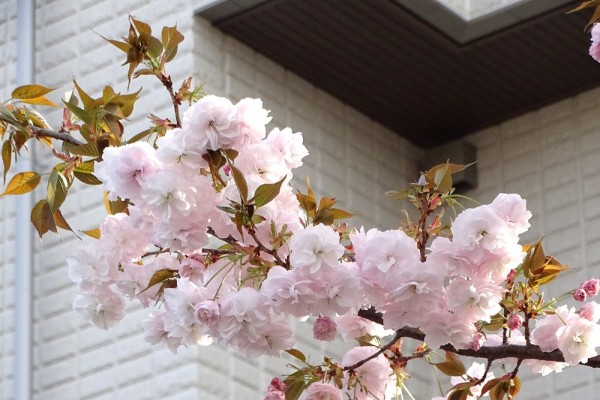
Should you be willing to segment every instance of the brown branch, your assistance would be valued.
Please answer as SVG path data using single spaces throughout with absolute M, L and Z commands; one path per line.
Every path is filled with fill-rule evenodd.
M 55 139 L 71 144 L 79 146 L 86 144 L 76 139 L 69 134 L 65 132 L 58 132 L 51 130 L 32 126 L 27 127 L 30 129 L 34 137 L 47 137 Z
M 561 351 L 557 349 L 551 352 L 545 352 L 535 345 L 525 346 L 517 345 L 483 346 L 479 350 L 465 349 L 457 349 L 450 345 L 443 345 L 440 349 L 458 354 L 464 356 L 494 360 L 506 358 L 515 358 L 523 360 L 533 360 L 557 362 L 565 362 L 564 357 Z M 425 342 L 425 334 L 416 328 L 405 327 L 396 331 L 402 336 Z M 372 308 L 367 310 L 360 310 L 358 315 L 373 322 L 383 324 L 382 314 Z M 600 368 L 600 356 L 588 358 L 588 362 L 579 364 L 594 368 Z
M 391 341 L 387 344 L 382 347 L 376 352 L 370 356 L 350 366 L 343 367 L 347 371 L 350 370 L 355 370 L 369 361 L 377 357 L 383 353 L 398 341 L 402 337 L 403 337 L 400 331 L 397 331 L 395 335 Z
M 466 349 L 457 349 L 450 345 L 446 345 L 439 347 L 443 350 L 452 352 L 460 355 L 477 358 L 485 358 L 489 360 L 494 360 L 506 358 L 515 358 L 523 360 L 534 360 L 558 362 L 565 362 L 563 355 L 560 350 L 555 350 L 551 352 L 544 352 L 537 346 L 506 345 L 482 347 L 478 350 Z M 403 337 L 407 337 L 421 341 L 425 341 L 425 335 L 419 330 L 415 328 L 406 327 L 396 331 Z M 600 355 L 589 359 L 587 363 L 580 364 L 594 368 L 600 368 Z
M 239 248 L 239 242 L 233 236 L 229 235 L 229 236 L 224 238 L 217 235 L 217 234 L 213 228 L 209 226 L 207 229 L 207 233 L 224 242 L 229 244 L 233 246 L 238 246 Z
M 30 130 L 32 137 L 47 137 L 59 140 L 68 143 L 79 146 L 84 144 L 84 143 L 76 139 L 69 134 L 65 132 L 59 132 L 34 126 L 33 125 L 17 123 L 17 121 L 11 119 L 4 116 L 0 114 L 0 121 L 4 122 L 15 127 L 16 129 L 23 130 Z
M 427 219 L 432 211 L 429 207 L 429 202 L 427 198 L 427 194 L 423 193 L 419 193 L 419 204 L 420 216 L 418 224 L 419 229 L 420 237 L 417 241 L 417 246 L 419 250 L 420 254 L 420 261 L 425 263 L 426 259 L 426 249 L 427 243 L 429 239 L 429 234 L 427 231 L 427 225 L 426 227 Z
M 271 255 L 275 258 L 276 264 L 288 270 L 291 268 L 289 261 L 289 258 L 284 261 L 281 258 L 278 253 L 275 249 L 270 249 L 263 245 L 258 238 L 255 231 L 254 225 L 247 230 L 251 237 L 253 238 L 257 245 L 257 249 Z
M 171 98 L 174 110 L 176 122 L 176 127 L 181 128 L 182 126 L 180 116 L 180 112 L 179 107 L 182 101 L 177 97 L 175 93 L 174 93 L 172 80 L 170 76 L 171 75 L 163 74 L 160 79 L 162 83 L 168 91 Z

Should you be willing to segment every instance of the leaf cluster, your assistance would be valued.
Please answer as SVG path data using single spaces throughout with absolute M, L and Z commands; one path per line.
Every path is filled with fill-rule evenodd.
M 296 195 L 302 209 L 305 211 L 307 218 L 302 225 L 307 226 L 311 224 L 316 225 L 320 224 L 331 225 L 336 221 L 342 219 L 351 218 L 354 214 L 335 207 L 336 202 L 335 198 L 327 197 L 322 197 L 317 204 L 316 198 L 311 186 L 309 178 L 307 176 L 307 193 L 305 194 L 298 191 Z

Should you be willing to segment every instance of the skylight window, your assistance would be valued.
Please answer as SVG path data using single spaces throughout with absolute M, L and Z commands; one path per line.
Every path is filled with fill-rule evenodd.
M 516 4 L 528 2 L 532 0 L 435 0 L 464 20 L 469 21 L 492 14 L 503 9 Z

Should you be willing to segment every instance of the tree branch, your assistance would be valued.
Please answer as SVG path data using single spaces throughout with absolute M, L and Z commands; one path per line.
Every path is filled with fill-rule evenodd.
M 376 352 L 370 356 L 366 358 L 361 360 L 353 365 L 344 367 L 344 370 L 348 371 L 349 370 L 355 370 L 369 361 L 377 357 L 383 353 L 398 341 L 402 336 L 401 331 L 397 331 L 394 337 L 389 343 L 382 347 Z
M 171 98 L 174 110 L 176 122 L 176 125 L 179 129 L 182 126 L 180 116 L 179 106 L 181 102 L 174 93 L 172 80 L 170 75 L 162 74 L 160 79 L 162 83 L 168 91 Z
M 551 352 L 545 352 L 535 345 L 525 346 L 517 345 L 483 346 L 477 351 L 470 349 L 457 349 L 450 345 L 443 345 L 440 349 L 464 356 L 479 358 L 485 358 L 489 360 L 494 360 L 506 358 L 515 358 L 525 360 L 529 359 L 533 360 L 557 362 L 564 362 L 565 360 L 561 351 L 557 349 Z M 424 334 L 417 328 L 405 327 L 397 330 L 397 335 L 410 338 L 424 342 L 426 338 Z M 358 315 L 373 322 L 383 324 L 382 314 L 372 308 L 367 310 L 360 310 Z M 596 356 L 588 359 L 588 363 L 579 363 L 582 365 L 594 368 L 600 368 L 600 356 Z
M 84 145 L 84 143 L 76 139 L 69 134 L 62 132 L 58 132 L 33 126 L 28 126 L 32 133 L 36 137 L 47 137 L 55 139 L 71 144 L 78 146 Z
M 0 121 L 12 126 L 19 130 L 24 130 L 28 129 L 31 133 L 33 137 L 47 137 L 56 139 L 68 143 L 79 146 L 84 144 L 67 133 L 63 132 L 59 132 L 34 126 L 29 124 L 22 124 L 17 121 L 0 114 Z

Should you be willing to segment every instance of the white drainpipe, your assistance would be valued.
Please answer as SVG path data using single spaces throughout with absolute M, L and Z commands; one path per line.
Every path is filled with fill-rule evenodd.
M 15 249 L 15 305 L 14 352 L 14 399 L 19 400 L 29 400 L 32 396 L 32 316 L 33 292 L 32 288 L 33 276 L 33 231 L 30 219 L 30 213 L 33 206 L 32 193 L 15 197 L 16 216 Z M 34 47 L 35 25 L 35 0 L 17 0 L 17 85 L 32 84 L 34 76 Z M 31 171 L 33 167 L 33 154 L 28 155 L 23 150 L 22 157 L 17 165 L 18 171 Z

